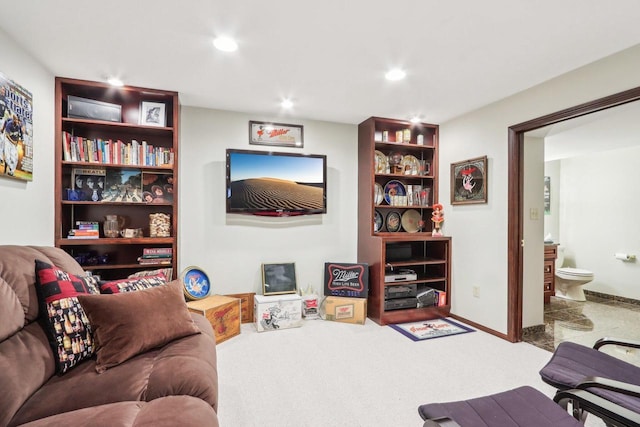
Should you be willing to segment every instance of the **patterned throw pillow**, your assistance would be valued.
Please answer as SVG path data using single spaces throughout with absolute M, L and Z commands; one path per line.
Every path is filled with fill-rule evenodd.
M 147 276 L 130 279 L 124 279 L 106 282 L 100 282 L 100 293 L 105 294 L 112 294 L 130 292 L 154 287 L 166 284 L 167 280 L 165 274 L 161 273 L 153 276 Z
M 40 260 L 35 260 L 36 274 L 36 287 L 39 303 L 40 312 L 46 328 L 48 339 L 53 351 L 56 364 L 56 370 L 57 374 L 63 374 L 84 360 L 91 358 L 94 353 L 94 344 L 88 319 L 77 299 L 79 294 L 99 294 L 96 278 L 87 276 L 76 276 Z

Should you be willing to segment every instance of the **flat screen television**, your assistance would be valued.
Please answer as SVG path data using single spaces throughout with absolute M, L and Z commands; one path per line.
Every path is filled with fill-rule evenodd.
M 226 149 L 226 212 L 230 213 L 275 216 L 286 216 L 320 214 L 326 213 L 327 200 L 326 195 L 326 156 L 276 152 Z

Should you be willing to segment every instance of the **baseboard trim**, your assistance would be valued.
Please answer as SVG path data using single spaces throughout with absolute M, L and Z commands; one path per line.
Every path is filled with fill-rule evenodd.
M 523 340 L 526 340 L 529 336 L 533 336 L 538 335 L 545 332 L 546 328 L 544 324 L 539 324 L 541 325 L 535 325 L 523 328 L 522 330 Z
M 596 297 L 602 299 L 606 299 L 614 301 L 626 303 L 640 306 L 640 300 L 619 296 L 607 294 L 596 292 L 589 290 L 584 290 L 585 295 L 589 300 L 589 297 Z
M 511 342 L 516 342 L 509 339 L 507 335 L 474 322 L 457 315 L 450 313 L 449 316 L 450 317 L 460 321 L 466 324 L 482 331 Z

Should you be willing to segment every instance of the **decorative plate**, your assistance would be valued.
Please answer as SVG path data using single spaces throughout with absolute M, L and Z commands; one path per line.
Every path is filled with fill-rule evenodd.
M 201 269 L 195 266 L 191 266 L 184 269 L 180 275 L 180 279 L 183 285 L 183 291 L 187 299 L 192 300 L 197 300 L 205 298 L 209 294 L 210 288 L 210 282 L 206 273 Z
M 402 214 L 401 222 L 403 229 L 407 232 L 412 233 L 417 232 L 421 229 L 420 225 L 420 221 L 422 220 L 420 213 L 414 209 L 409 209 Z
M 378 232 L 381 231 L 384 225 L 384 220 L 381 214 L 378 210 L 375 210 L 374 217 L 374 232 Z
M 379 183 L 375 183 L 374 202 L 376 205 L 380 205 L 383 202 L 384 198 L 384 191 L 382 187 Z
M 401 218 L 400 213 L 396 211 L 393 211 L 388 213 L 386 219 L 386 223 L 387 231 L 392 232 L 397 232 L 400 230 L 401 226 Z
M 388 161 L 387 156 L 386 156 L 381 152 L 377 150 L 375 150 L 375 173 L 379 174 L 383 174 L 387 173 L 387 167 Z
M 405 155 L 402 159 L 401 164 L 403 171 L 404 175 L 419 175 L 419 169 L 420 165 L 419 161 L 415 156 L 411 155 Z
M 384 197 L 386 201 L 389 205 L 392 205 L 391 201 L 391 197 L 396 196 L 407 196 L 406 189 L 403 183 L 397 180 L 391 180 L 387 182 L 384 188 Z

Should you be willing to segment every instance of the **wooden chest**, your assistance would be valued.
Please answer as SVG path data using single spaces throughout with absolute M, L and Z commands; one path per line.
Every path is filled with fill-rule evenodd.
M 253 323 L 254 319 L 253 320 L 254 297 L 255 293 L 243 293 L 239 294 L 228 294 L 228 296 L 241 299 L 241 323 Z
M 187 302 L 188 309 L 192 312 L 204 315 L 209 321 L 215 331 L 216 339 L 216 343 L 218 344 L 230 338 L 240 334 L 241 314 L 241 299 L 218 295 L 214 295 L 200 300 Z

